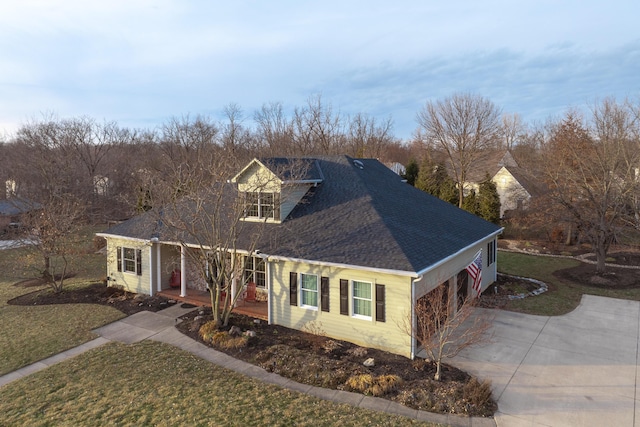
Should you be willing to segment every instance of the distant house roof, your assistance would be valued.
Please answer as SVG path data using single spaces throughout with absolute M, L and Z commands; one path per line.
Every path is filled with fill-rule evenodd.
M 318 166 L 309 176 L 324 177 L 320 185 L 310 187 L 303 199 L 282 223 L 245 223 L 244 232 L 248 235 L 264 227 L 257 249 L 263 253 L 274 256 L 416 273 L 424 271 L 440 261 L 488 237 L 499 233 L 501 228 L 403 182 L 399 176 L 375 159 L 356 159 L 346 156 L 305 159 L 307 163 Z M 107 230 L 104 234 L 149 240 L 155 234 L 162 242 L 164 232 L 156 214 L 148 212 Z M 261 164 L 269 164 L 270 159 L 262 159 Z M 272 164 L 282 164 L 283 160 L 276 160 Z M 233 184 L 227 184 L 231 194 Z
M 540 183 L 528 173 L 521 168 L 515 167 L 505 166 L 505 168 L 528 193 L 532 197 L 536 197 L 544 194 L 544 186 Z
M 0 200 L 0 216 L 11 216 L 18 215 L 42 208 L 41 204 L 27 199 L 19 198 L 10 198 L 8 199 Z
M 475 160 L 467 174 L 467 181 L 472 182 L 481 182 L 485 180 L 488 174 L 491 179 L 503 166 L 509 168 L 520 168 L 510 151 L 506 150 L 491 150 L 483 153 Z

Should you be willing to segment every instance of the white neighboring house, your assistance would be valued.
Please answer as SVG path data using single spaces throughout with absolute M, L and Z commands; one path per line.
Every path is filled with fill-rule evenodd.
M 491 181 L 496 185 L 496 189 L 501 201 L 500 217 L 503 217 L 507 211 L 521 210 L 527 208 L 531 198 L 543 194 L 541 188 L 530 175 L 519 166 L 509 150 L 491 152 L 476 162 L 476 166 L 469 172 L 469 179 L 465 187 L 473 188 L 477 191 L 480 183 L 484 181 L 487 175 L 491 176 Z

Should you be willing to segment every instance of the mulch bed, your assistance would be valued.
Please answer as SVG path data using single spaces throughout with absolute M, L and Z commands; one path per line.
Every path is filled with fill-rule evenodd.
M 566 269 L 555 271 L 554 275 L 563 281 L 574 282 L 589 286 L 606 289 L 624 289 L 640 287 L 640 269 L 623 268 L 611 266 L 607 266 L 604 274 L 596 274 L 596 265 L 584 263 L 580 263 L 578 266 Z M 608 254 L 608 258 L 607 263 L 615 264 L 640 265 L 640 254 L 635 253 L 619 252 L 621 253 Z
M 538 289 L 539 285 L 527 280 L 520 279 L 500 274 L 499 273 L 496 281 L 484 291 L 477 303 L 479 307 L 488 308 L 503 308 L 510 301 L 512 296 L 522 294 L 522 293 L 527 294 Z
M 411 360 L 401 356 L 370 348 L 363 348 L 351 343 L 332 339 L 319 334 L 314 334 L 256 321 L 246 316 L 232 315 L 229 326 L 221 330 L 228 330 L 232 326 L 237 326 L 243 331 L 255 331 L 255 337 L 249 338 L 246 347 L 226 349 L 202 340 L 198 333 L 201 326 L 211 319 L 211 312 L 208 308 L 194 311 L 183 317 L 183 322 L 177 326 L 180 331 L 194 339 L 225 353 L 301 383 L 332 389 L 355 391 L 345 384 L 350 377 L 367 374 L 377 377 L 388 375 L 398 375 L 403 381 L 382 397 L 416 409 L 442 413 L 452 413 L 471 416 L 492 416 L 497 407 L 491 398 L 478 398 L 478 384 L 465 372 L 443 363 L 441 381 L 434 381 L 435 364 L 421 359 Z M 376 364 L 372 367 L 365 367 L 362 362 L 372 357 Z
M 25 294 L 8 301 L 9 305 L 40 305 L 63 304 L 75 304 L 80 303 L 109 305 L 128 315 L 143 311 L 151 311 L 156 312 L 168 306 L 171 302 L 164 297 L 133 294 L 113 287 L 108 287 L 101 283 L 95 283 L 80 289 L 64 289 L 61 293 L 55 294 L 48 287 Z M 13 285 L 27 288 L 45 285 L 41 279 L 29 279 Z
M 442 367 L 442 380 L 438 382 L 432 379 L 435 372 L 435 364 L 419 359 L 412 361 L 404 357 L 378 350 L 360 347 L 350 343 L 266 323 L 241 315 L 232 315 L 230 324 L 240 327 L 243 331 L 252 330 L 256 332 L 256 336 L 249 339 L 249 343 L 246 347 L 233 350 L 221 350 L 235 357 L 299 382 L 327 388 L 349 390 L 345 383 L 348 378 L 355 375 L 370 374 L 374 376 L 398 375 L 403 381 L 383 397 L 413 408 L 434 412 L 491 417 L 498 406 L 486 392 L 488 386 L 479 384 L 465 372 L 444 363 Z M 115 288 L 108 288 L 102 283 L 95 283 L 82 289 L 66 290 L 59 294 L 54 294 L 47 288 L 34 291 L 13 299 L 8 303 L 15 305 L 36 305 L 78 303 L 88 303 L 110 305 L 129 315 L 144 310 L 157 311 L 167 307 L 170 301 L 161 297 L 153 297 L 131 294 Z M 201 308 L 186 315 L 178 326 L 180 331 L 201 342 L 198 332 L 199 328 L 211 318 L 211 308 Z M 41 280 L 30 280 L 15 284 L 26 288 L 43 285 Z M 376 364 L 372 367 L 364 367 L 363 361 L 372 357 Z

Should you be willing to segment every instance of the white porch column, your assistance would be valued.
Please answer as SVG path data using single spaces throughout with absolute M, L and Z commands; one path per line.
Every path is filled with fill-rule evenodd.
M 162 289 L 162 269 L 161 264 L 162 266 L 161 259 L 161 245 L 158 243 L 156 243 L 156 274 L 157 290 L 159 293 Z
M 187 296 L 186 287 L 186 270 L 187 266 L 186 259 L 186 248 L 185 246 L 181 246 L 181 286 L 180 295 L 181 297 L 185 297 Z
M 154 276 L 153 249 L 153 243 L 150 242 L 149 247 L 149 295 L 152 296 L 154 295 Z
M 231 261 L 231 284 L 230 295 L 227 297 L 231 298 L 234 308 L 235 307 L 237 303 L 236 295 L 237 289 L 237 277 L 235 269 L 236 258 L 236 254 L 232 254 Z
M 267 300 L 268 314 L 268 324 L 272 324 L 272 298 L 271 263 L 268 258 L 265 258 L 266 268 L 266 282 L 268 298 Z

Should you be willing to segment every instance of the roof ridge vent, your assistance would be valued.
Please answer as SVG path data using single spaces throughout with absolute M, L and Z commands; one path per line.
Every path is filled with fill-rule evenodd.
M 364 169 L 364 165 L 362 161 L 355 159 L 357 160 L 353 160 L 353 162 L 354 166 L 361 170 Z

